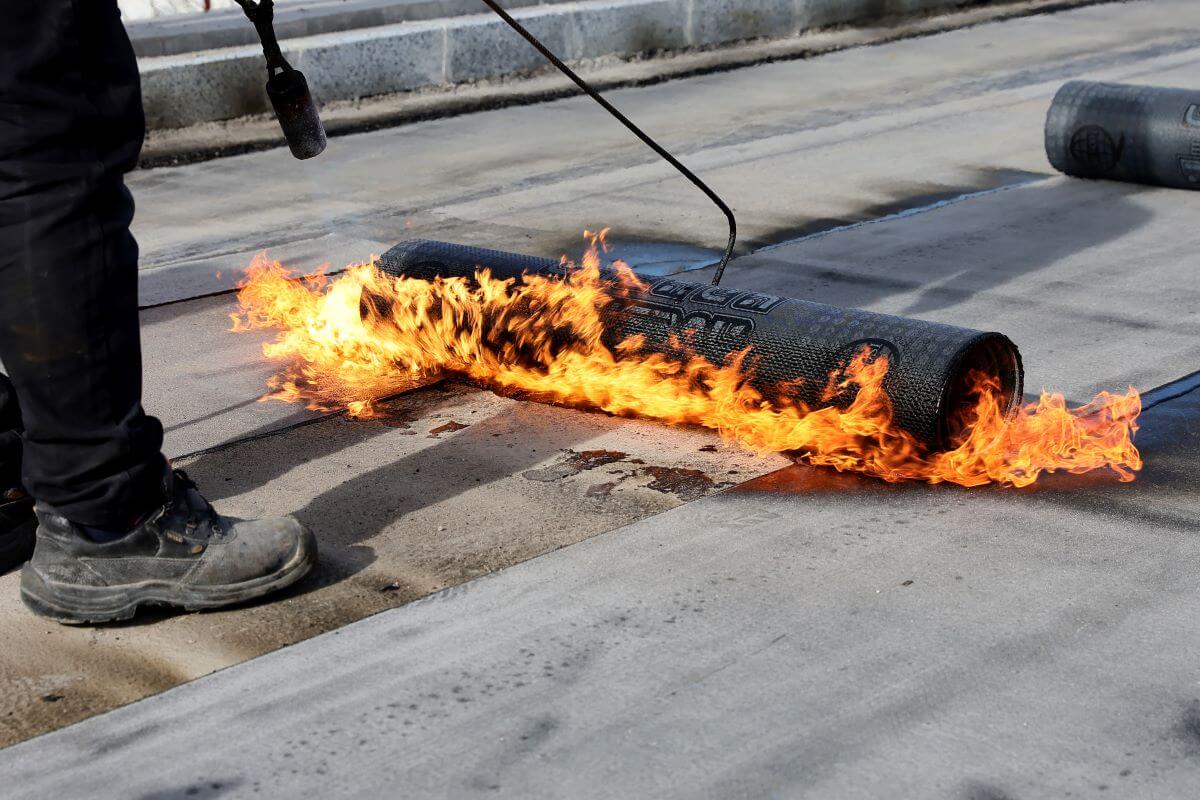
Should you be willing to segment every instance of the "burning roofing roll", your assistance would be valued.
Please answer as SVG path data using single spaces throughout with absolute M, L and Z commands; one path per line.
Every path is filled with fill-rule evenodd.
M 1045 128 L 1045 148 L 1051 164 L 1064 173 L 1083 178 L 1116 180 L 1187 189 L 1200 189 L 1200 91 L 1192 90 L 1081 81 L 1073 81 L 1064 85 L 1055 96 L 1048 113 Z
M 839 403 L 828 391 L 830 379 L 866 348 L 874 355 L 886 355 L 889 365 L 884 387 L 892 401 L 896 424 L 930 447 L 951 447 L 971 406 L 979 372 L 994 381 L 1006 410 L 1015 410 L 1022 396 L 1023 370 L 1017 347 L 1003 334 L 987 332 L 680 280 L 676 277 L 650 278 L 641 287 L 626 286 L 603 311 L 603 342 L 612 349 L 635 335 L 643 337 L 643 352 L 675 357 L 695 354 L 718 366 L 745 352 L 750 384 L 769 401 L 785 394 L 813 409 Z M 430 280 L 455 277 L 473 279 L 478 269 L 487 268 L 495 278 L 520 280 L 523 274 L 561 276 L 567 273 L 559 261 L 417 239 L 397 245 L 383 256 L 377 267 L 390 275 Z M 377 298 L 363 296 L 363 314 L 369 314 Z

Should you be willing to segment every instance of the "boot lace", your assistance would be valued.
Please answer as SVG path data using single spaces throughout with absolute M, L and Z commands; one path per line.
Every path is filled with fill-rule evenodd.
M 185 535 L 206 537 L 211 533 L 219 536 L 224 533 L 223 526 L 214 508 L 200 492 L 196 483 L 181 469 L 172 469 L 174 488 L 172 497 L 167 502 L 166 515 L 183 521 Z M 208 530 L 202 530 L 206 526 Z

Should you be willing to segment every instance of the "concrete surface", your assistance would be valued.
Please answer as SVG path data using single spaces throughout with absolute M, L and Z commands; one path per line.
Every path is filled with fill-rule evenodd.
M 608 56 L 628 57 L 668 50 L 711 47 L 758 37 L 786 37 L 817 28 L 847 24 L 876 25 L 890 17 L 935 12 L 990 0 L 867 0 L 755 0 L 751 3 L 722 0 L 586 0 L 518 8 L 512 14 L 562 59 L 574 62 Z M 316 100 L 326 102 L 492 79 L 546 69 L 544 58 L 491 12 L 405 22 L 353 30 L 343 30 L 283 40 L 280 47 L 291 64 L 304 72 Z M 175 128 L 269 111 L 260 45 L 254 43 L 195 53 L 143 57 L 139 62 L 148 128 Z
M 479 0 L 291 0 L 276 4 L 274 27 L 279 40 L 421 20 L 435 19 L 480 12 Z M 257 34 L 239 7 L 230 0 L 227 8 L 216 8 L 207 13 L 170 15 L 130 22 L 126 26 L 136 53 L 140 57 L 173 55 L 220 48 L 258 44 Z M 508 0 L 507 8 L 561 2 L 566 0 Z
M 574 68 L 600 91 L 642 86 L 776 62 L 812 58 L 850 48 L 873 46 L 997 21 L 1085 6 L 1112 0 L 1008 0 L 939 14 L 888 19 L 883 25 L 859 27 L 838 26 L 784 38 L 747 40 L 711 49 L 695 49 L 645 54 L 633 60 L 609 57 L 576 63 Z M 465 84 L 322 103 L 321 118 L 330 138 L 514 106 L 526 106 L 579 95 L 578 87 L 555 70 L 542 70 L 531 74 Z M 189 164 L 238 154 L 285 147 L 277 122 L 270 112 L 179 128 L 150 130 L 139 161 L 143 168 Z
M 1116 487 L 1088 478 L 1059 479 L 1028 493 L 889 485 L 797 466 L 250 662 L 33 742 L 0 751 L 0 768 L 19 798 L 76 795 L 114 784 L 136 797 L 285 797 L 303 792 L 335 797 L 624 797 L 1005 798 L 1191 798 L 1200 779 L 1200 699 L 1193 641 L 1200 600 L 1195 462 L 1200 455 L 1200 394 L 1193 392 L 1149 410 L 1141 440 L 1150 466 L 1137 484 Z
M 1188 85 L 1199 41 L 1200 7 L 1185 1 L 1159 0 L 1017 19 L 924 38 L 838 52 L 808 61 L 777 63 L 612 93 L 613 100 L 723 193 L 739 214 L 742 253 L 817 231 L 986 189 L 1051 175 L 1040 141 L 1047 103 L 1063 80 L 1084 75 L 1113 80 L 1161 80 Z M 443 237 L 553 257 L 578 244 L 582 229 L 611 226 L 616 236 L 643 246 L 687 244 L 719 253 L 727 235 L 720 215 L 704 198 L 587 98 L 577 97 L 535 106 L 436 120 L 335 140 L 320 158 L 300 163 L 282 149 L 175 168 L 136 171 L 129 179 L 140 206 L 134 226 L 143 250 L 142 303 L 156 304 L 229 289 L 260 249 L 298 268 L 340 267 L 383 251 L 405 236 Z
M 681 267 L 722 242 L 716 214 L 577 99 L 343 138 L 310 172 L 279 152 L 135 174 L 146 295 L 183 301 L 144 311 L 149 406 L 170 428 L 171 453 L 233 514 L 295 511 L 320 531 L 324 566 L 281 601 L 214 614 L 142 617 L 135 625 L 78 630 L 40 623 L 18 608 L 15 575 L 0 576 L 0 742 L 11 744 L 447 587 L 466 585 L 480 606 L 435 604 L 390 611 L 364 624 L 368 632 L 428 619 L 424 632 L 393 645 L 382 633 L 341 652 L 345 691 L 380 697 L 379 706 L 440 688 L 458 662 L 503 663 L 512 641 L 533 651 L 539 677 L 547 669 L 576 688 L 500 700 L 553 722 L 478 747 L 480 761 L 446 744 L 479 724 L 457 699 L 438 723 L 401 709 L 357 721 L 382 760 L 408 768 L 415 794 L 465 794 L 423 781 L 459 751 L 455 778 L 535 796 L 563 773 L 525 767 L 556 761 L 556 730 L 598 792 L 609 786 L 654 793 L 653 774 L 678 776 L 682 793 L 785 795 L 803 779 L 835 796 L 876 796 L 885 777 L 903 796 L 1086 796 L 1120 785 L 1096 768 L 1116 742 L 1143 737 L 1108 760 L 1145 782 L 1126 796 L 1170 796 L 1194 722 L 1183 696 L 1194 493 L 1185 473 L 1195 417 L 1189 404 L 1157 408 L 1146 426 L 1147 473 L 1132 488 L 1102 478 L 1052 483 L 1028 493 L 887 487 L 749 457 L 706 434 L 522 403 L 451 384 L 399 399 L 378 421 L 314 420 L 290 406 L 254 403 L 269 367 L 258 360 L 256 336 L 226 334 L 229 296 L 190 300 L 264 246 L 302 264 L 344 263 L 410 234 L 553 254 L 575 246 L 575 230 L 611 223 L 644 260 L 659 244 Z M 1081 75 L 1188 84 L 1200 59 L 1200 6 L 1174 0 L 1096 7 L 617 93 L 614 98 L 706 175 L 740 211 L 746 248 L 786 244 L 740 259 L 728 281 L 1010 332 L 1025 351 L 1031 379 L 1081 397 L 1134 380 L 1143 390 L 1200 367 L 1192 264 L 1200 194 L 1071 181 L 1049 173 L 1041 153 L 1040 119 L 1058 82 Z M 0 776 L 34 795 L 51 784 L 31 782 L 33 763 L 64 764 L 87 742 L 99 780 L 204 729 L 262 755 L 262 773 L 229 758 L 224 773 L 205 756 L 137 787 L 145 796 L 284 791 L 287 772 L 361 764 L 342 744 L 315 749 L 337 725 L 270 738 L 288 712 L 336 715 L 354 696 L 301 692 L 328 678 L 335 656 L 312 656 L 311 670 L 239 704 L 263 727 L 161 725 L 140 737 L 136 720 L 212 684 L 198 684 L 0 755 Z M 226 673 L 228 681 L 257 681 L 258 664 L 304 663 L 307 645 Z M 481 582 L 471 580 L 615 528 L 634 525 Z M 601 747 L 636 767 L 601 781 Z M 690 731 L 691 773 L 677 759 L 683 746 L 670 728 Z M 360 770 L 362 793 L 377 795 L 382 773 Z M 743 490 L 701 499 L 735 482 L 775 473 Z M 592 644 L 588 666 L 555 648 Z M 612 634 L 562 633 L 607 618 Z M 608 696 L 611 714 L 592 725 L 593 698 Z M 738 578 L 725 593 L 703 588 L 712 575 Z M 426 726 L 429 737 L 394 737 L 392 729 Z M 672 593 L 701 589 L 707 610 Z M 470 673 L 454 685 L 495 691 Z M 884 762 L 922 766 L 889 777 Z M 762 506 L 778 516 L 730 519 Z

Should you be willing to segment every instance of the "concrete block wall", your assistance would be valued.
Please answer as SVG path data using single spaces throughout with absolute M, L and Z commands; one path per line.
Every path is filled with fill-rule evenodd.
M 942 11 L 996 0 L 589 0 L 520 8 L 511 13 L 567 61 L 721 45 L 748 39 L 787 37 L 816 28 L 849 23 L 868 24 L 887 16 Z M 318 101 L 342 100 L 521 74 L 547 67 L 541 56 L 494 15 L 481 14 L 360 29 L 286 40 L 281 44 L 290 62 L 305 73 Z M 174 128 L 268 111 L 262 55 L 257 45 L 247 45 L 191 54 L 143 58 L 140 63 L 149 128 Z

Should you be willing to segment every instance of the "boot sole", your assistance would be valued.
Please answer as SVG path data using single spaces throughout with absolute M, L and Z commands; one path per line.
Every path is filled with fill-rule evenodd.
M 317 562 L 316 546 L 310 535 L 304 538 L 288 562 L 276 572 L 240 583 L 214 586 L 184 586 L 168 581 L 146 581 L 109 587 L 96 587 L 50 581 L 28 566 L 23 572 L 21 580 L 21 600 L 34 613 L 61 623 L 78 625 L 131 620 L 141 605 L 158 605 L 176 607 L 189 611 L 196 611 L 226 607 L 258 598 L 290 586 L 305 576 Z

